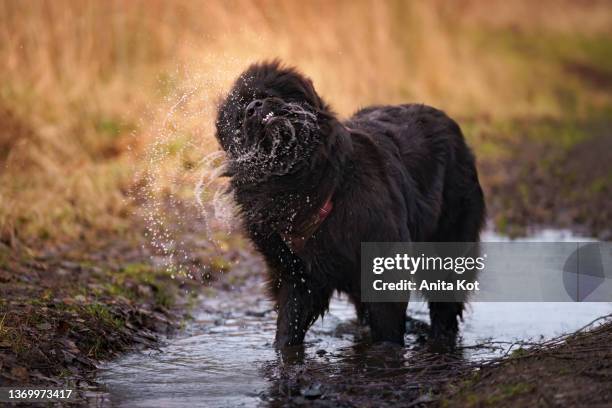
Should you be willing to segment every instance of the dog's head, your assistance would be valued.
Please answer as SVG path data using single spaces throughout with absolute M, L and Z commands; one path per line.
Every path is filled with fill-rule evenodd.
M 240 182 L 248 183 L 264 181 L 271 176 L 280 176 L 296 172 L 306 163 L 321 140 L 321 120 L 329 115 L 328 107 L 315 92 L 312 81 L 292 68 L 285 68 L 277 61 L 252 65 L 237 79 L 228 95 L 219 106 L 216 124 L 218 141 L 226 152 L 229 160 L 229 173 Z

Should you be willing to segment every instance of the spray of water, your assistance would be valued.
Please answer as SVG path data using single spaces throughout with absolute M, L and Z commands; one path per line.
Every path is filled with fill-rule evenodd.
M 227 91 L 235 75 L 219 68 L 217 75 L 202 76 L 192 72 L 179 72 L 169 82 L 176 85 L 166 98 L 165 107 L 154 114 L 149 124 L 152 140 L 146 151 L 146 167 L 138 172 L 136 184 L 140 186 L 138 198 L 146 226 L 146 233 L 150 246 L 155 249 L 157 263 L 164 268 L 174 277 L 198 279 L 210 276 L 211 259 L 218 257 L 230 261 L 240 259 L 227 254 L 233 249 L 227 243 L 230 235 L 236 231 L 238 225 L 237 212 L 232 193 L 228 193 L 228 179 L 221 176 L 230 165 L 248 177 L 251 182 L 263 181 L 272 176 L 282 176 L 294 170 L 299 162 L 308 156 L 315 145 L 316 117 L 309 109 L 297 103 L 285 105 L 282 111 L 269 114 L 261 121 L 266 134 L 253 145 L 243 144 L 245 128 L 235 130 L 236 149 L 227 153 L 220 151 L 214 136 L 218 98 Z
M 139 212 L 145 222 L 145 233 L 149 246 L 153 248 L 155 255 L 154 262 L 159 266 L 166 269 L 173 278 L 201 279 L 211 275 L 211 259 L 222 257 L 228 261 L 233 259 L 225 253 L 228 245 L 223 243 L 236 228 L 232 195 L 226 194 L 227 182 L 220 176 L 225 167 L 225 154 L 220 151 L 214 137 L 214 122 L 218 98 L 227 88 L 229 80 L 235 76 L 234 69 L 219 68 L 215 74 L 204 76 L 182 67 L 169 77 L 159 88 L 171 88 L 161 109 L 151 113 L 143 128 L 148 130 L 150 141 L 145 151 L 144 167 L 136 169 L 135 184 L 138 188 L 135 199 L 139 202 Z
M 195 187 L 195 198 L 199 209 L 204 218 L 207 234 L 213 237 L 215 228 L 222 227 L 226 234 L 230 234 L 233 230 L 235 226 L 235 221 L 236 209 L 231 195 L 227 191 L 227 187 L 219 183 L 219 178 L 226 169 L 225 153 L 220 151 L 215 151 L 205 156 L 201 162 L 201 175 Z

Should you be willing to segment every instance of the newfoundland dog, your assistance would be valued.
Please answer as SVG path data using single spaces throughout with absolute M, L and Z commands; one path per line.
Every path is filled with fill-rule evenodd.
M 274 61 L 255 64 L 242 73 L 218 108 L 216 137 L 227 155 L 227 176 L 231 177 L 230 189 L 239 208 L 246 232 L 269 266 L 269 289 L 278 309 L 276 345 L 280 347 L 302 344 L 306 332 L 316 319 L 326 313 L 333 291 L 345 293 L 354 304 L 360 321 L 370 326 L 372 341 L 404 342 L 407 303 L 367 303 L 360 300 L 360 243 L 394 241 L 431 242 L 477 242 L 483 225 L 485 206 L 473 155 L 464 140 L 459 126 L 441 111 L 421 104 L 366 107 L 342 122 L 314 89 L 312 81 L 296 70 Z M 464 302 L 430 302 L 431 336 L 434 341 L 455 341 Z

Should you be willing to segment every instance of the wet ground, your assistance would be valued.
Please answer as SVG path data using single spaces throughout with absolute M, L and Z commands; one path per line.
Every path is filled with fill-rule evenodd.
M 217 291 L 215 297 L 202 297 L 200 310 L 182 334 L 169 340 L 159 349 L 129 354 L 102 367 L 98 379 L 102 388 L 91 395 L 91 404 L 104 406 L 161 407 L 205 406 L 209 407 L 262 406 L 279 406 L 289 402 L 294 405 L 315 403 L 319 406 L 351 406 L 349 395 L 362 395 L 372 392 L 391 404 L 401 398 L 408 403 L 426 391 L 431 379 L 421 381 L 423 368 L 420 364 L 416 372 L 414 361 L 424 361 L 428 358 L 421 341 L 428 318 L 426 304 L 415 302 L 409 308 L 410 319 L 405 348 L 386 346 L 372 346 L 364 329 L 355 324 L 353 309 L 346 300 L 338 297 L 333 300 L 329 313 L 315 324 L 308 333 L 304 349 L 280 356 L 274 349 L 273 342 L 276 315 L 265 295 L 262 276 L 252 276 L 229 290 Z M 472 361 L 504 355 L 515 341 L 542 340 L 578 329 L 597 317 L 612 312 L 612 303 L 474 303 L 469 306 L 462 328 L 462 339 L 459 350 L 459 360 Z M 547 230 L 533 235 L 528 239 L 542 241 L 573 241 L 584 240 L 565 231 Z M 488 241 L 505 240 L 500 236 L 490 233 L 482 239 Z M 394 387 L 400 383 L 403 394 L 398 394 Z M 381 402 L 369 400 L 370 405 Z

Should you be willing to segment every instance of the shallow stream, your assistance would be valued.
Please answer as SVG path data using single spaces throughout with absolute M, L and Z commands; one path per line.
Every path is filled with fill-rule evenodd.
M 203 298 L 194 319 L 180 335 L 167 341 L 160 349 L 133 353 L 105 365 L 100 371 L 98 380 L 102 385 L 101 391 L 92 395 L 93 405 L 136 407 L 195 407 L 276 406 L 287 393 L 294 392 L 307 398 L 321 398 L 325 391 L 325 380 L 346 376 L 373 375 L 379 381 L 398 367 L 393 363 L 419 349 L 419 322 L 428 322 L 427 306 L 423 303 L 411 303 L 409 313 L 413 321 L 411 333 L 407 334 L 407 346 L 400 350 L 379 350 L 369 344 L 363 330 L 354 323 L 355 315 L 352 307 L 344 298 L 334 297 L 329 313 L 315 324 L 308 333 L 303 354 L 293 369 L 296 376 L 320 379 L 312 384 L 301 384 L 295 392 L 282 379 L 286 356 L 279 356 L 273 346 L 276 315 L 264 293 L 262 277 L 254 277 L 230 291 L 218 291 L 216 297 Z M 598 317 L 612 312 L 612 303 L 474 303 L 469 306 L 461 328 L 463 357 L 468 360 L 494 357 L 505 353 L 512 342 L 518 340 L 540 340 L 576 330 Z M 565 231 L 545 230 L 522 240 L 549 241 L 575 241 L 586 240 Z M 507 238 L 488 232 L 482 241 L 498 241 Z M 470 346 L 492 340 L 495 347 L 474 348 Z M 401 358 L 390 356 L 399 352 Z

